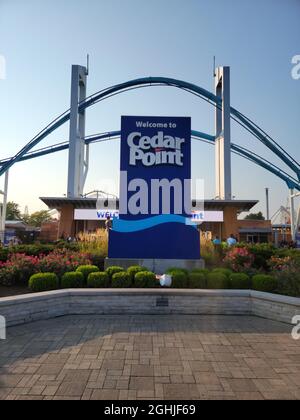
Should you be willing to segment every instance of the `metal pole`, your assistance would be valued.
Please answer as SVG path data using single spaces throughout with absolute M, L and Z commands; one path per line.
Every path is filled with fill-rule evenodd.
M 269 220 L 270 220 L 269 211 L 269 188 L 265 188 L 266 194 L 266 219 Z

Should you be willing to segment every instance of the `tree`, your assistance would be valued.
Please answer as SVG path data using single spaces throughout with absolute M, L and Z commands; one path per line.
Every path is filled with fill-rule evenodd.
M 28 216 L 27 215 L 25 219 L 24 217 L 24 221 L 28 224 L 32 226 L 39 227 L 44 223 L 49 221 L 53 219 L 52 218 L 48 210 L 40 210 L 42 211 L 37 211 Z
M 21 213 L 18 204 L 12 201 L 8 201 L 10 202 L 7 202 L 6 215 L 6 220 L 21 220 Z
M 261 211 L 257 213 L 251 213 L 244 218 L 244 220 L 265 220 L 265 218 L 262 213 Z

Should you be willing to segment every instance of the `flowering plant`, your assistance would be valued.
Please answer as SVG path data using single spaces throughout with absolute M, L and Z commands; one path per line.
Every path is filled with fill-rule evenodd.
M 295 262 L 291 257 L 291 256 L 280 257 L 276 256 L 272 256 L 268 262 L 268 266 L 270 267 L 271 271 L 282 271 L 292 269 L 295 264 Z
M 86 254 L 63 249 L 61 250 L 59 249 L 45 256 L 41 256 L 39 263 L 39 268 L 41 272 L 48 272 L 55 273 L 59 278 L 66 272 L 75 271 L 78 266 L 83 265 L 88 265 L 92 263 Z
M 291 296 L 300 297 L 300 261 L 298 258 L 294 258 L 290 256 L 285 256 L 283 257 L 273 257 L 268 261 L 273 276 L 277 279 L 278 283 L 278 289 L 279 293 Z
M 225 257 L 222 261 L 228 265 L 234 272 L 244 271 L 250 268 L 251 268 L 252 265 L 254 261 L 254 255 L 245 247 L 233 247 L 235 248 L 230 248 L 227 252 Z
M 40 272 L 51 272 L 60 277 L 66 272 L 75 270 L 80 265 L 87 265 L 91 264 L 90 257 L 86 254 L 64 249 L 58 249 L 46 255 L 30 256 L 23 254 L 10 254 L 8 260 L 5 262 L 0 262 L 0 284 L 10 286 L 8 285 L 21 284 L 27 284 L 28 281 L 31 275 Z
M 0 262 L 0 282 L 7 285 L 16 283 L 17 284 L 26 284 L 29 277 L 34 273 L 38 272 L 38 265 L 39 261 L 38 257 L 28 256 L 24 254 L 17 254 L 12 254 L 7 262 L 3 263 Z M 3 282 L 1 280 L 4 275 Z

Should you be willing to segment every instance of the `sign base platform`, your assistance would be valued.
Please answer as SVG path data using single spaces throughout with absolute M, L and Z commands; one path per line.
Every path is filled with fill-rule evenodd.
M 104 262 L 104 267 L 105 269 L 111 266 L 120 266 L 126 269 L 131 266 L 137 265 L 145 267 L 157 274 L 164 274 L 167 269 L 175 267 L 190 270 L 197 268 L 204 268 L 205 264 L 204 259 L 141 259 L 116 258 L 106 258 Z

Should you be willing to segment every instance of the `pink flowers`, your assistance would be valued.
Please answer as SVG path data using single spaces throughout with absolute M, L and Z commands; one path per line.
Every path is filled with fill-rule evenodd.
M 56 274 L 60 277 L 66 272 L 70 271 L 74 271 L 80 265 L 86 265 L 91 264 L 91 262 L 86 254 L 71 251 L 67 250 L 57 250 L 40 259 L 39 263 L 40 271 L 43 272 L 52 272 Z
M 51 272 L 56 274 L 60 277 L 66 272 L 75 270 L 80 265 L 87 265 L 92 263 L 86 254 L 85 254 L 64 249 L 58 249 L 46 255 L 32 256 L 28 256 L 25 254 L 11 254 L 6 262 L 0 262 L 0 284 L 6 285 L 21 284 L 27 284 L 28 281 L 31 275 L 38 272 Z
M 243 247 L 236 247 L 234 248 L 229 250 L 226 255 L 223 261 L 229 265 L 232 269 L 232 270 L 237 272 L 240 271 L 251 268 L 252 265 L 254 260 L 254 256 L 247 248 Z

